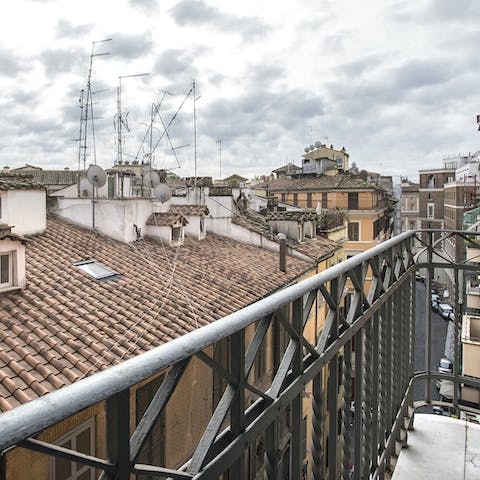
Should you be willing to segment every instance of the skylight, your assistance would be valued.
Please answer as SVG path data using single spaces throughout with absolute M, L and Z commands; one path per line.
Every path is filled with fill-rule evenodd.
M 87 260 L 83 261 L 74 263 L 74 265 L 89 275 L 97 280 L 101 281 L 105 281 L 119 278 L 121 276 L 119 274 L 111 270 L 100 263 L 94 260 Z

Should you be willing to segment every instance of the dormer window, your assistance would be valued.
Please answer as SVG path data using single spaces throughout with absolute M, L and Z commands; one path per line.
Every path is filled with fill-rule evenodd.
M 25 271 L 25 245 L 28 241 L 24 238 L 11 232 L 12 227 L 5 225 L 0 225 L 0 293 L 13 290 L 24 287 L 26 282 Z
M 11 287 L 13 284 L 13 258 L 14 252 L 10 252 L 8 253 L 4 253 L 0 254 L 0 289 Z
M 182 245 L 184 241 L 184 228 L 188 223 L 185 217 L 180 214 L 172 213 L 153 213 L 146 222 L 146 236 L 158 240 L 167 242 L 169 245 L 174 246 Z

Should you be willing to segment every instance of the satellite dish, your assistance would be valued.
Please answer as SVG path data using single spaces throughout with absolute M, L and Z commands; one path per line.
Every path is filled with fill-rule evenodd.
M 86 175 L 89 182 L 95 187 L 99 187 L 103 186 L 106 182 L 106 175 L 104 170 L 100 166 L 96 165 L 90 165 L 87 170 Z
M 308 153 L 310 149 L 309 149 L 308 145 L 307 148 L 306 146 L 304 150 L 306 154 L 307 153 Z
M 144 173 L 143 178 L 143 184 L 148 187 L 153 188 L 157 187 L 160 183 L 160 178 L 157 172 L 156 172 L 152 170 L 151 171 L 147 171 L 147 173 Z
M 162 203 L 164 203 L 170 199 L 172 195 L 170 188 L 166 183 L 159 183 L 154 189 L 154 195 L 157 200 L 158 200 Z
M 312 152 L 315 148 L 313 144 L 311 144 L 309 148 Z
M 315 146 L 316 148 L 320 148 L 321 147 L 321 143 L 322 142 L 319 141 L 315 142 Z

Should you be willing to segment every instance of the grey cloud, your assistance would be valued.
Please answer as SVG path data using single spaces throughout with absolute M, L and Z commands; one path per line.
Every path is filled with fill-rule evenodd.
M 75 25 L 66 19 L 60 19 L 57 24 L 55 34 L 56 38 L 77 38 L 84 35 L 88 33 L 92 30 L 94 25 L 92 24 Z
M 396 86 L 403 89 L 418 88 L 425 86 L 447 82 L 452 76 L 452 62 L 439 60 L 412 60 L 397 68 L 392 70 L 390 74 Z
M 255 17 L 247 17 L 224 13 L 220 9 L 208 5 L 202 0 L 182 0 L 169 11 L 177 24 L 182 26 L 195 25 L 195 26 L 202 25 L 209 26 L 223 32 L 238 32 L 242 34 L 244 40 L 256 38 L 263 36 L 270 28 L 266 23 Z
M 298 90 L 287 90 L 277 95 L 266 90 L 252 90 L 235 99 L 222 98 L 211 103 L 204 114 L 204 120 L 215 136 L 238 139 L 248 137 L 250 142 L 263 133 L 274 130 L 278 136 L 285 131 L 294 130 L 314 117 L 321 116 L 324 110 L 322 97 L 309 92 Z
M 11 77 L 17 74 L 25 68 L 21 62 L 16 59 L 16 57 L 9 52 L 3 49 L 0 49 L 0 76 Z
M 146 15 L 150 15 L 157 12 L 159 10 L 160 2 L 157 0 L 129 0 L 129 5 L 134 8 L 138 10 Z
M 356 60 L 339 65 L 335 70 L 342 74 L 352 78 L 356 78 L 371 69 L 375 68 L 383 62 L 385 56 L 377 55 L 369 55 L 364 57 L 363 57 Z
M 85 51 L 79 48 L 74 48 L 70 49 L 50 49 L 42 52 L 40 56 L 40 60 L 46 70 L 47 76 L 53 76 L 62 73 L 67 73 L 71 71 L 77 70 L 81 71 L 82 67 L 81 61 L 86 58 Z
M 455 21 L 477 22 L 480 17 L 480 3 L 476 0 L 457 0 L 453 1 L 449 0 L 430 0 L 424 15 L 424 19 L 448 21 L 448 22 Z
M 194 66 L 195 58 L 195 53 L 184 50 L 176 49 L 167 49 L 158 56 L 153 68 L 153 72 L 167 77 L 171 77 L 189 73 L 192 79 L 195 75 L 196 70 Z
M 133 34 L 115 33 L 109 36 L 112 38 L 112 42 L 109 42 L 109 47 L 112 57 L 118 57 L 126 59 L 131 59 L 145 56 L 153 46 L 153 44 L 150 33 L 148 32 L 141 34 Z

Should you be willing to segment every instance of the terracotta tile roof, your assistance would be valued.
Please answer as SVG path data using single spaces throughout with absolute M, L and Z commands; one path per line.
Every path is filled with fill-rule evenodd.
M 245 228 L 253 232 L 261 234 L 267 238 L 274 239 L 275 237 L 272 231 L 272 229 L 268 224 L 266 220 L 265 216 L 253 210 L 248 209 L 241 213 L 237 214 L 232 217 L 232 223 L 236 224 Z
M 322 237 L 314 237 L 316 238 L 307 239 L 300 243 L 292 245 L 295 250 L 319 261 L 321 260 L 335 251 L 342 247 L 340 245 L 338 242 Z
M 17 240 L 24 244 L 25 244 L 29 241 L 24 237 L 19 235 L 11 232 L 12 227 L 4 224 L 0 224 L 0 240 L 7 239 L 13 240 Z
M 349 190 L 353 191 L 379 189 L 377 185 L 365 181 L 358 177 L 347 174 L 340 174 L 332 176 L 323 175 L 321 176 L 297 176 L 292 178 L 284 177 L 255 185 L 255 188 L 265 188 L 272 192 L 303 191 L 320 191 L 343 190 Z
M 40 189 L 44 189 L 44 187 L 32 179 L 32 176 L 28 174 L 22 175 L 18 174 L 0 173 L 0 190 L 19 190 L 17 189 L 25 190 Z
M 279 211 L 270 213 L 266 215 L 266 220 L 274 220 L 295 221 L 299 222 L 308 221 L 315 221 L 317 218 L 317 214 L 315 210 L 292 210 L 290 211 Z
M 124 244 L 58 219 L 49 219 L 46 233 L 30 239 L 26 248 L 27 284 L 25 290 L 0 294 L 0 410 L 5 411 L 121 361 L 134 356 L 209 323 L 250 304 L 282 287 L 310 268 L 309 262 L 287 257 L 287 273 L 278 272 L 278 254 L 212 235 L 199 242 L 186 239 L 185 244 L 177 248 L 148 240 Z M 72 264 L 91 257 L 122 275 L 118 280 L 98 283 Z
M 188 222 L 181 214 L 177 213 L 153 213 L 147 220 L 146 224 L 152 226 L 174 226 L 181 222 L 185 226 Z
M 301 242 L 297 242 L 287 238 L 287 245 L 293 249 L 317 261 L 318 261 L 341 247 L 340 243 L 321 237 L 314 237 L 316 238 L 307 239 Z M 267 218 L 260 213 L 252 210 L 247 210 L 242 213 L 236 215 L 232 218 L 232 222 L 251 231 L 259 234 L 275 242 L 278 242 L 278 238 L 268 223 Z M 299 212 L 293 211 L 291 212 L 278 212 L 279 214 L 284 213 L 291 213 L 293 214 L 302 213 L 310 217 L 314 212 L 308 211 Z M 274 219 L 278 219 L 276 216 Z
M 176 205 L 171 205 L 169 209 L 169 213 L 174 213 L 179 214 L 184 216 L 189 215 L 194 215 L 198 216 L 203 215 L 208 215 L 210 210 L 205 206 L 197 205 L 193 205 L 187 204 L 189 205 L 174 204 Z

